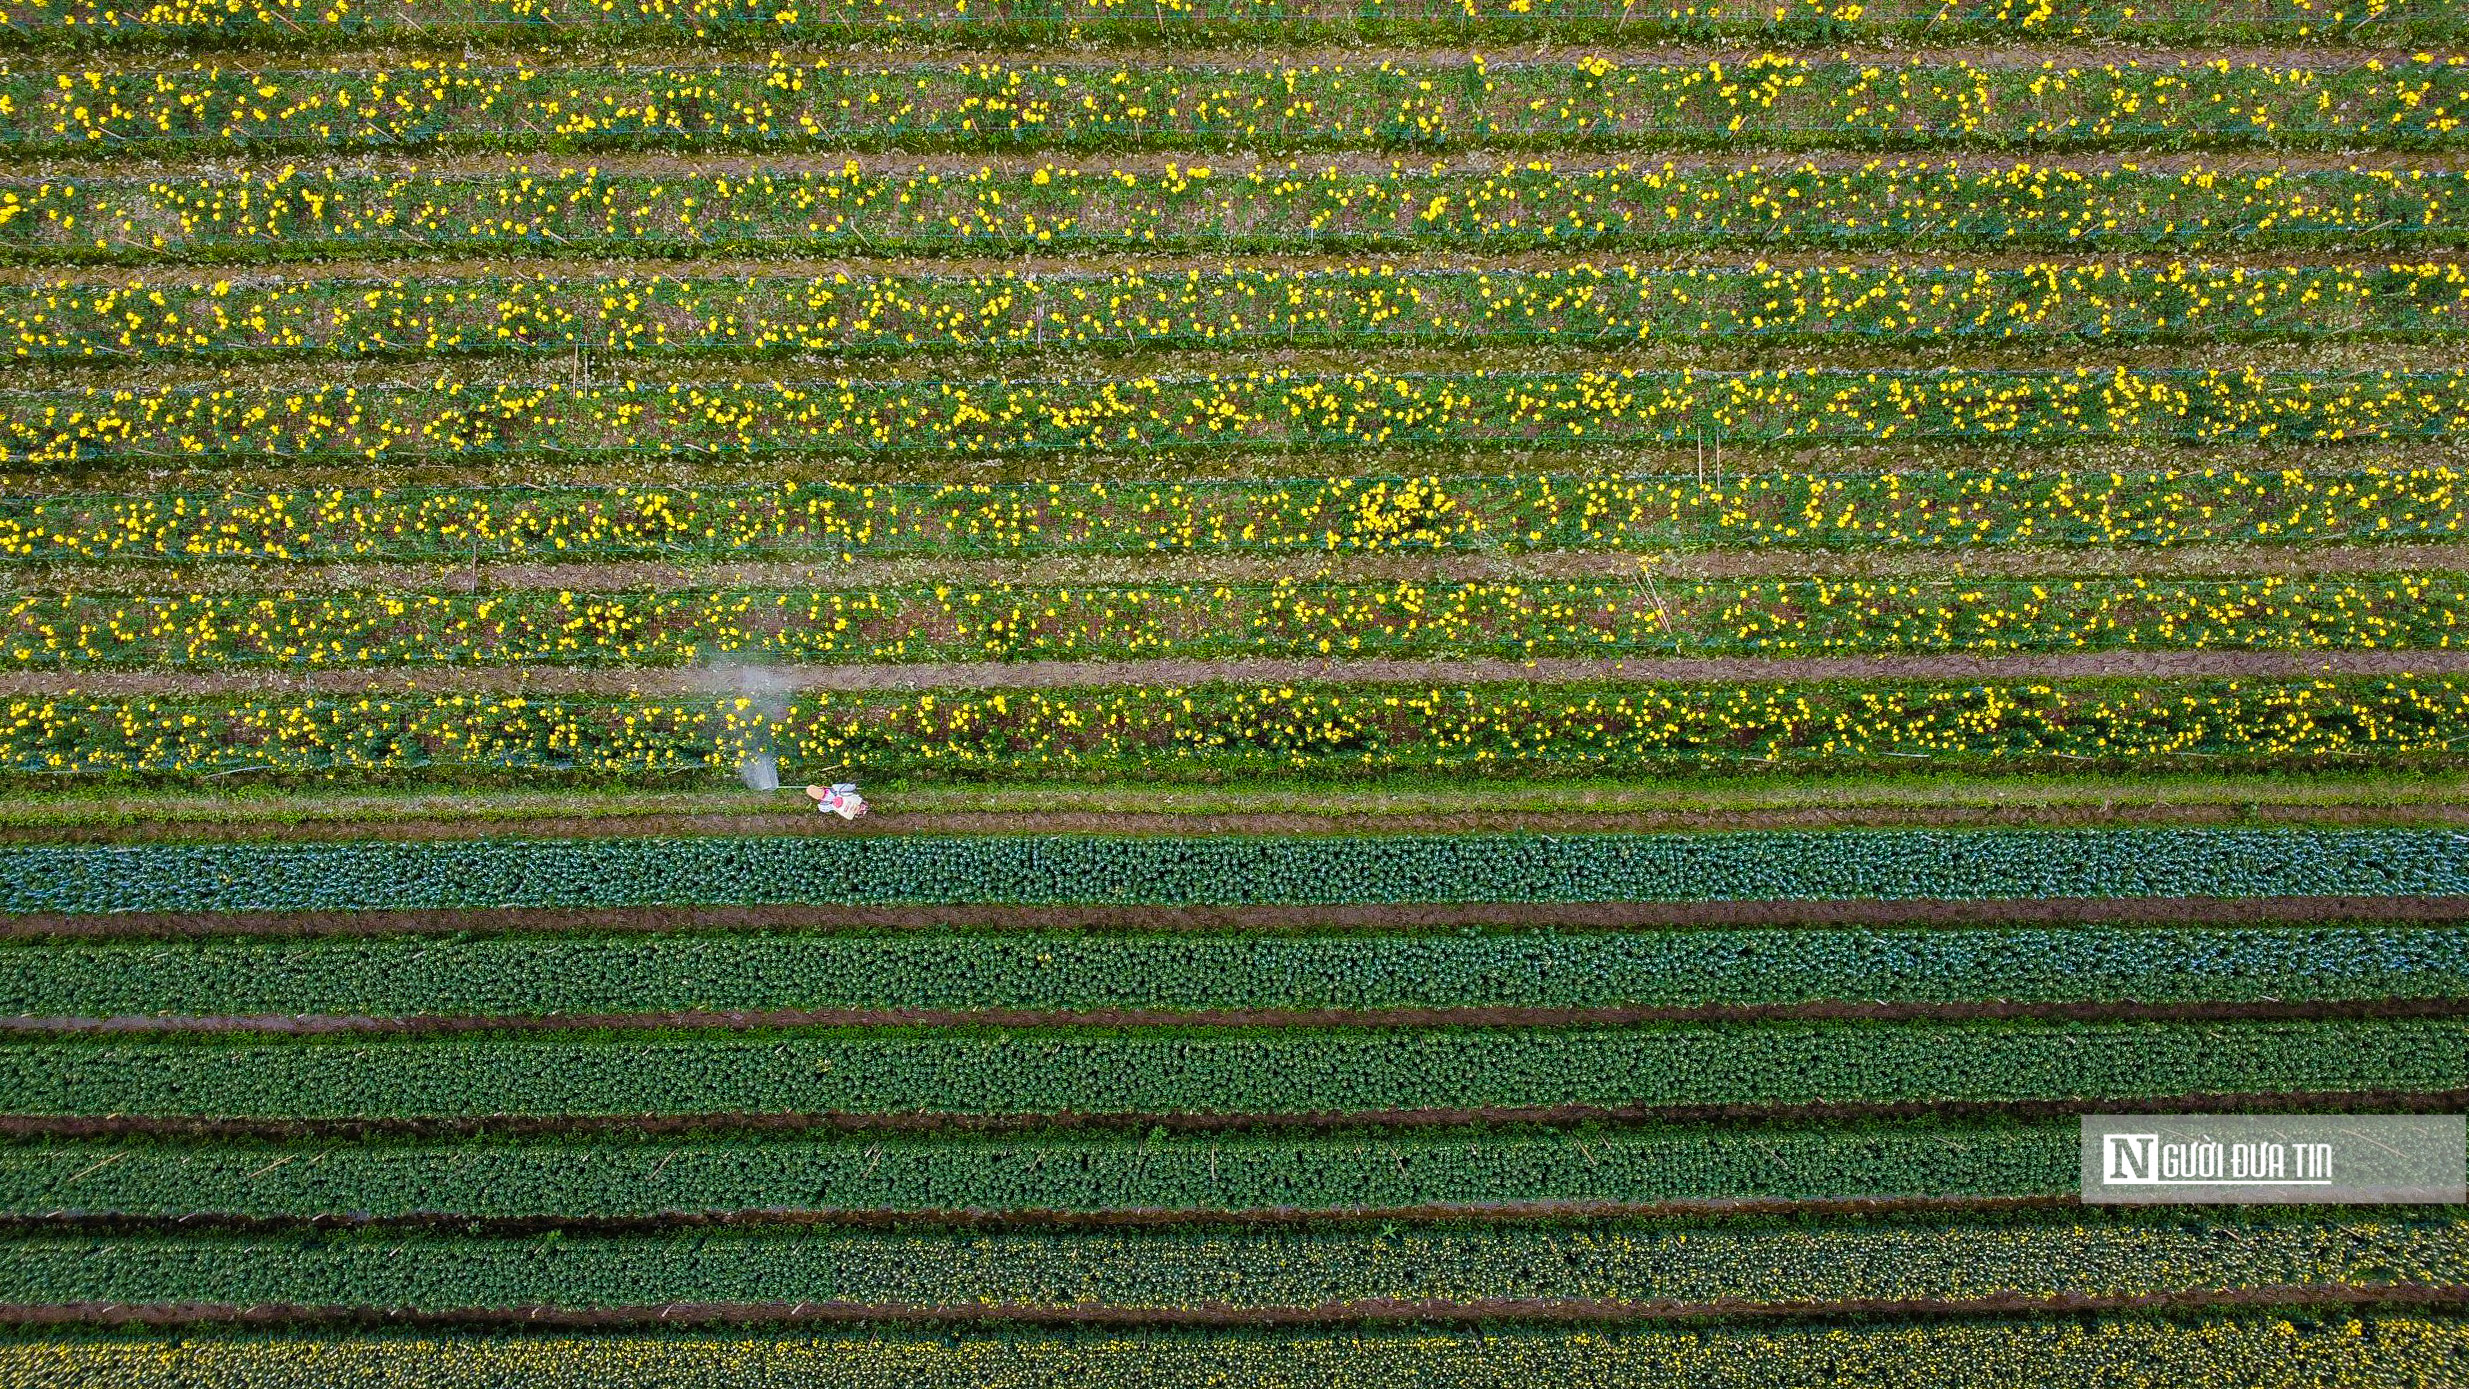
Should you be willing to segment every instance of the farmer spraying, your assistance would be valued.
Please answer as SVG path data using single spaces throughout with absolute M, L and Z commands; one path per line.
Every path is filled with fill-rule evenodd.
M 809 785 L 805 792 L 816 801 L 819 812 L 836 814 L 845 820 L 853 820 L 867 814 L 870 809 L 854 783 L 843 783 L 827 786 Z

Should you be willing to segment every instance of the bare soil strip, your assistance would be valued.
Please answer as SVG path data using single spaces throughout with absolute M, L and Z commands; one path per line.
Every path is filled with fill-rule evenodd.
M 868 932 L 976 929 L 1137 933 L 1220 932 L 1324 933 L 1509 928 L 1603 931 L 1716 926 L 2155 923 L 2168 925 L 2279 922 L 2447 922 L 2469 920 L 2469 897 L 2272 897 L 1796 902 L 1415 904 L 1245 907 L 1067 906 L 971 904 L 907 907 L 840 905 L 757 907 L 516 908 L 424 911 L 35 914 L 0 915 L 0 940 L 162 938 L 234 935 L 355 937 L 484 934 L 609 934 L 765 930 Z
M 1763 1005 L 1333 1009 L 1137 1009 L 1043 1010 L 813 1009 L 481 1016 L 245 1015 L 154 1015 L 0 1018 L 0 1036 L 260 1035 L 267 1036 L 360 1035 L 427 1036 L 520 1032 L 709 1031 L 845 1028 L 1145 1029 L 1599 1028 L 1667 1023 L 1745 1024 L 1798 1021 L 1932 1021 L 2020 1019 L 2083 1021 L 2301 1021 L 2378 1018 L 2469 1017 L 2469 997 L 2274 1001 L 2144 1003 L 2127 1000 L 2048 1002 L 1987 1001 L 1886 1003 L 1841 1000 Z
M 1829 551 L 1750 549 L 1483 553 L 982 557 L 860 557 L 850 561 L 505 563 L 449 564 L 260 565 L 241 562 L 133 568 L 126 564 L 24 565 L 0 570 L 0 593 L 342 592 L 368 590 L 461 591 L 569 590 L 579 592 L 720 587 L 857 589 L 942 584 L 958 587 L 1273 583 L 1282 580 L 1346 583 L 1453 583 L 1663 579 L 1862 578 L 1926 581 L 2008 578 L 2345 576 L 2469 571 L 2469 544 L 2395 543 L 2386 545 L 2125 547 Z
M 853 692 L 928 689 L 1037 689 L 1145 686 L 1188 688 L 1218 683 L 1266 684 L 1329 683 L 1453 685 L 1481 683 L 1820 681 L 1877 679 L 2010 680 L 2119 677 L 2297 678 L 2345 675 L 2453 675 L 2469 673 L 2469 648 L 2440 650 L 2299 651 L 2223 650 L 2069 652 L 1986 656 L 1955 653 L 1767 658 L 1634 656 L 1624 659 L 1170 659 L 1112 662 L 1019 661 L 1015 662 L 772 666 L 783 690 Z M 449 667 L 282 671 L 252 670 L 0 671 L 0 697 L 240 697 L 314 694 L 447 693 L 669 697 L 715 693 L 716 676 L 700 668 Z
M 1102 1210 L 798 1209 L 666 1211 L 639 1217 L 540 1216 L 473 1219 L 458 1215 L 255 1217 L 206 1212 L 167 1216 L 84 1214 L 0 1216 L 0 1238 L 218 1233 L 260 1235 L 336 1230 L 385 1230 L 487 1238 L 523 1238 L 553 1232 L 608 1237 L 659 1235 L 706 1229 L 765 1228 L 1056 1230 L 1201 1226 L 1215 1228 L 1290 1228 L 1410 1222 L 1425 1225 L 1783 1216 L 1861 1216 L 1914 1213 L 1983 1214 L 2079 1206 L 2079 1198 L 2070 1193 L 1984 1197 L 1911 1197 L 1832 1199 L 1720 1199 L 1642 1203 L 1549 1200 L 1386 1207 L 1284 1207 L 1217 1210 L 1202 1208 L 1126 1208 Z
M 1414 1324 L 1480 1325 L 1485 1323 L 1606 1324 L 1718 1319 L 1818 1319 L 1842 1317 L 1965 1317 L 2270 1306 L 2469 1306 L 2469 1286 L 2398 1283 L 2376 1286 L 2311 1284 L 2189 1290 L 2137 1295 L 1995 1295 L 1981 1298 L 1767 1302 L 1732 1300 L 1701 1302 L 1576 1299 L 1372 1300 L 1333 1302 L 1307 1307 L 1257 1307 L 1198 1302 L 1180 1307 L 1028 1304 L 690 1303 L 588 1308 L 542 1305 L 445 1309 L 435 1311 L 296 1305 L 64 1303 L 0 1307 L 0 1325 L 185 1327 L 218 1324 L 359 1327 L 395 1326 L 551 1329 L 696 1325 L 1022 1325 L 1068 1327 L 1257 1327 Z
M 2057 1119 L 2087 1114 L 2373 1112 L 2446 1113 L 2469 1103 L 2469 1091 L 2250 1092 L 2090 1099 L 1699 1105 L 1577 1105 L 1360 1111 L 973 1114 L 906 1111 L 891 1113 L 792 1112 L 607 1115 L 498 1115 L 452 1118 L 229 1119 L 130 1115 L 0 1114 L 0 1139 L 135 1140 L 459 1139 L 484 1136 L 711 1135 L 766 1133 L 1019 1133 L 1065 1131 L 1203 1133 L 1444 1129 L 1497 1125 L 1789 1123 L 1916 1119 Z

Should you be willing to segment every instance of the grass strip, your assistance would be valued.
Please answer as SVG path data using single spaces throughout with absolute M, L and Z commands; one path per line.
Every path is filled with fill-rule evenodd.
M 0 1377 L 70 1389 L 259 1389 L 350 1380 L 444 1389 L 664 1389 L 681 1383 L 738 1385 L 750 1389 L 957 1389 L 1000 1381 L 1031 1389 L 1099 1383 L 1149 1389 L 1220 1380 L 1283 1389 L 1408 1382 L 1440 1389 L 1514 1389 L 1546 1382 L 1581 1389 L 1795 1389 L 1830 1376 L 1887 1389 L 2060 1389 L 2126 1381 L 2164 1365 L 2170 1382 L 2191 1389 L 2306 1389 L 2331 1383 L 2362 1389 L 2419 1389 L 2469 1357 L 2469 1321 L 2439 1313 L 2275 1311 L 1968 1320 L 1878 1318 L 1849 1324 L 1557 1329 L 1517 1328 L 1224 1332 L 730 1330 L 465 1334 L 377 1330 L 343 1335 L 291 1332 L 18 1332 L 0 1340 Z
M 2025 161 L 1896 159 L 1824 164 L 1785 157 L 1737 165 L 1516 161 L 1494 173 L 1424 165 L 1363 168 L 1332 161 L 1146 167 L 1134 161 L 951 170 L 848 159 L 836 170 L 689 168 L 644 172 L 557 159 L 486 173 L 372 171 L 354 166 L 298 166 L 0 183 L 0 256 L 33 263 L 259 262 L 396 255 L 1016 254 L 1025 249 L 1324 253 L 1344 250 L 1719 247 L 1885 247 L 2228 250 L 2311 247 L 2425 249 L 2469 244 L 2469 175 L 2443 168 L 2074 167 Z
M 742 1115 L 1320 1114 L 1346 1112 L 1682 1108 L 2121 1099 L 2156 1095 L 2443 1091 L 2469 1088 L 2469 1023 L 2457 1019 L 2167 1023 L 1780 1023 L 1583 1030 L 1075 1031 L 530 1034 L 491 1038 L 319 1037 L 280 1042 L 222 1039 L 0 1042 L 0 1107 L 26 1115 L 280 1120 L 457 1119 L 497 1116 Z
M 2028 1298 L 2112 1298 L 2273 1287 L 2383 1289 L 2469 1285 L 2469 1221 L 2454 1215 L 2213 1215 L 2192 1226 L 2179 1215 L 2098 1218 L 2071 1211 L 2013 1213 L 1948 1225 L 1879 1218 L 1774 1224 L 1754 1218 L 1698 1228 L 1517 1226 L 1389 1231 L 899 1233 L 841 1229 L 705 1230 L 668 1237 L 564 1235 L 490 1241 L 398 1231 L 259 1237 L 153 1235 L 108 1240 L 15 1237 L 0 1244 L 0 1302 L 20 1304 L 193 1304 L 376 1307 L 433 1313 L 476 1308 L 640 1308 L 671 1304 L 839 1304 L 847 1307 L 1145 1311 L 1183 1314 L 1373 1304 L 1584 1303 L 1777 1306 Z
M 481 1018 L 784 1010 L 1141 1010 L 1164 1014 L 1243 1010 L 1687 1007 L 1733 1005 L 2124 1001 L 2167 1003 L 2469 998 L 2469 926 L 2072 927 L 1686 930 L 1645 933 L 1553 933 L 1136 936 L 1002 933 L 800 934 L 95 943 L 0 945 L 0 1012 L 25 1019 L 277 1016 Z
M 15 847 L 0 849 L 0 911 L 21 912 L 297 911 L 812 903 L 1125 903 L 1171 905 L 1517 902 L 1979 900 L 2075 897 L 2469 896 L 2469 838 L 2436 830 L 2125 830 L 1913 831 L 1651 835 L 1156 839 L 1086 836 L 686 839 Z
M 2057 1120 L 2009 1124 L 1902 1123 L 1617 1129 L 1558 1133 L 1474 1130 L 1452 1135 L 1112 1135 L 739 1137 L 728 1141 L 635 1139 L 459 1143 L 27 1143 L 0 1145 L 0 1214 L 25 1220 L 66 1213 L 164 1219 L 220 1216 L 282 1221 L 351 1213 L 370 1220 L 607 1221 L 699 1214 L 789 1219 L 806 1212 L 846 1219 L 953 1217 L 1190 1217 L 1431 1210 L 1545 1203 L 1637 1205 L 1746 1201 L 1867 1201 L 2069 1197 L 2078 1185 L 2077 1123 Z
M 2257 775 L 2053 774 L 2008 777 L 1961 774 L 1726 780 L 1683 778 L 1527 781 L 1400 772 L 1376 787 L 1298 786 L 1283 778 L 1180 787 L 1127 783 L 1108 787 L 1111 811 L 1195 824 L 1238 813 L 1277 816 L 1319 814 L 1352 823 L 1357 834 L 1384 823 L 1489 812 L 1572 818 L 1664 812 L 1720 828 L 1726 816 L 1826 813 L 1872 828 L 1928 808 L 1995 816 L 2046 812 L 2094 817 L 2172 806 L 2226 815 L 2268 809 L 2294 817 L 2380 814 L 2401 822 L 2469 800 L 2469 776 L 2438 774 L 2402 779 L 2366 774 Z M 243 788 L 145 792 L 91 788 L 0 796 L 0 830 L 29 839 L 151 834 L 166 838 L 227 840 L 333 834 L 357 826 L 362 838 L 395 824 L 448 822 L 522 837 L 520 826 L 588 819 L 610 832 L 650 823 L 708 824 L 757 815 L 809 814 L 792 793 L 619 789 L 356 792 L 301 787 Z M 877 816 L 1063 815 L 1087 807 L 1087 787 L 1067 782 L 1014 781 L 998 786 L 880 783 L 865 788 Z

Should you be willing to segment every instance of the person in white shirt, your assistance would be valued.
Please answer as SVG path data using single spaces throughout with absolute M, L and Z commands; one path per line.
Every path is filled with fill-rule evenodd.
M 870 809 L 854 783 L 842 783 L 829 786 L 808 785 L 805 792 L 817 802 L 818 812 L 836 814 L 845 820 L 853 820 L 867 814 Z

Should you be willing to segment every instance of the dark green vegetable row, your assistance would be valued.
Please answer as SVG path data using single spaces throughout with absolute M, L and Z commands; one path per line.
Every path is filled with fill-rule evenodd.
M 1590 1030 L 1100 1031 L 881 1030 L 813 1033 L 619 1034 L 596 1038 L 557 1033 L 441 1040 L 334 1038 L 293 1041 L 24 1042 L 0 1045 L 0 1110 L 37 1114 L 310 1118 L 822 1112 L 864 1114 L 1271 1113 L 1553 1106 L 1675 1106 L 2159 1097 L 2206 1093 L 2469 1089 L 2469 1020 L 2293 1023 L 1970 1024 L 1914 1023 L 1679 1025 Z
M 1544 1201 L 1643 1204 L 1691 1201 L 2043 1196 L 2073 1193 L 2079 1177 L 2077 1123 L 2073 1119 L 2001 1124 L 1906 1123 L 1647 1128 L 1583 1132 L 1472 1131 L 1441 1136 L 1402 1134 L 1148 1136 L 1095 1134 L 580 1139 L 505 1143 L 59 1142 L 0 1146 L 0 1215 L 35 1216 L 64 1211 L 151 1217 L 215 1214 L 276 1218 L 354 1212 L 373 1217 L 582 1218 L 766 1210 L 1019 1212 L 1361 1210 Z
M 61 1017 L 180 1015 L 520 1016 L 791 1009 L 1258 1009 L 1749 1005 L 1819 1001 L 2310 1000 L 2469 997 L 2469 925 L 2416 926 L 1795 928 L 1588 934 L 1099 936 L 1055 933 L 808 934 L 159 941 L 0 945 L 0 1014 Z
M 2169 830 L 1889 831 L 1572 836 L 1476 835 L 1340 839 L 1071 837 L 678 839 L 20 847 L 0 850 L 0 911 L 88 913 L 873 902 L 1229 903 L 1532 902 L 2469 894 L 2469 837 L 2438 831 Z

